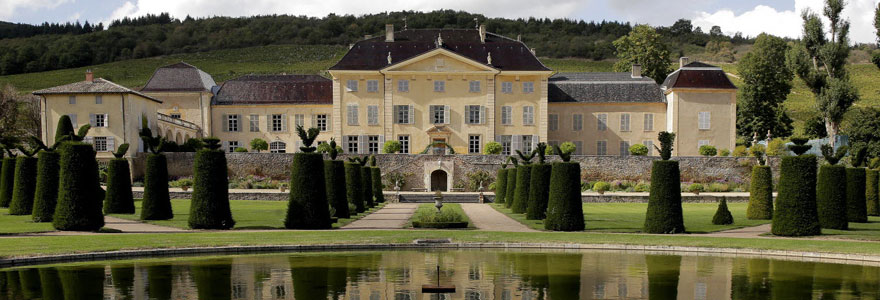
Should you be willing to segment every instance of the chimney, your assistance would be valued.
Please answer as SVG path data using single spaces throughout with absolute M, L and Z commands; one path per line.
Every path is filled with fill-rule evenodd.
M 480 24 L 479 28 L 479 32 L 481 43 L 485 43 L 486 35 L 486 29 L 484 24 Z
M 536 55 L 536 48 L 530 48 L 530 52 L 534 55 Z
M 632 66 L 632 70 L 631 77 L 634 78 L 642 78 L 642 66 L 639 64 L 633 64 Z
M 517 36 L 517 41 L 521 41 L 522 37 L 521 33 L 520 35 L 519 33 Z
M 385 37 L 386 35 L 385 41 L 388 42 L 394 42 L 394 25 L 392 24 L 386 24 L 385 27 Z
M 372 35 L 365 35 L 364 38 L 365 40 L 373 38 L 372 37 Z
M 681 57 L 680 60 L 680 68 L 682 68 L 689 64 L 689 57 Z
M 89 82 L 93 82 L 94 81 L 93 72 L 90 70 L 92 69 L 87 69 L 85 75 L 85 81 Z

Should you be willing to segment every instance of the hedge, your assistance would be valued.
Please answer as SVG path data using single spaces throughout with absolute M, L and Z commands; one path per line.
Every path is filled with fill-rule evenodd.
M 197 299 L 231 299 L 232 283 L 232 261 L 229 259 L 222 259 L 209 262 L 202 262 L 190 267 L 190 272 L 192 277 L 192 281 L 197 290 Z
M 311 152 L 313 153 L 298 152 L 294 156 L 291 169 L 289 203 L 285 223 L 285 228 L 292 229 L 331 229 L 329 207 L 324 180 L 316 180 L 315 176 L 324 174 L 323 154 Z
M 866 193 L 866 173 L 864 168 L 855 167 L 855 168 L 846 168 L 846 185 L 847 207 L 846 211 L 847 219 L 851 222 L 864 223 L 868 222 L 867 214 Z
M 870 216 L 880 216 L 880 171 L 876 170 L 868 169 L 866 172 L 866 202 L 867 214 Z
M 63 299 L 63 288 L 56 268 L 39 268 L 39 274 L 40 278 L 42 299 L 47 300 Z M 116 280 L 114 277 L 114 284 Z
M 51 222 L 53 217 L 57 201 L 58 192 L 59 172 L 60 167 L 59 163 L 60 155 L 57 151 L 42 151 L 38 153 L 36 190 L 32 215 L 34 222 Z
M 86 267 L 69 267 L 59 268 L 58 275 L 63 289 L 64 299 L 103 299 L 105 276 L 105 272 L 104 268 L 84 266 Z
M 123 158 L 115 158 L 109 162 L 107 170 L 107 188 L 104 200 L 104 214 L 135 214 L 135 208 L 132 194 L 130 168 L 127 159 Z
M 146 271 L 147 283 L 146 281 L 148 299 L 172 299 L 172 291 L 174 280 L 172 265 L 166 264 L 152 264 L 145 267 Z
M 522 165 L 517 167 L 516 188 L 515 188 L 513 205 L 511 206 L 513 212 L 521 214 L 526 213 L 529 198 L 530 178 L 532 166 L 530 165 Z
M 24 299 L 44 299 L 41 294 L 41 283 L 39 275 L 39 272 L 37 268 L 18 269 L 22 292 L 23 297 L 24 295 Z
M 374 198 L 376 203 L 381 203 L 385 201 L 383 191 L 381 172 L 380 168 L 376 167 L 370 167 L 371 174 L 372 192 Z
M 361 166 L 359 163 L 351 162 L 344 162 L 346 193 L 346 197 L 348 202 L 355 205 L 355 213 L 362 213 L 366 210 L 363 196 L 361 191 L 362 189 L 361 178 Z
M 585 227 L 580 188 L 580 165 L 576 162 L 556 162 L 552 164 L 551 170 L 548 203 L 544 224 L 546 230 L 563 231 L 582 231 Z
M 373 194 L 372 177 L 372 173 L 369 166 L 362 166 L 360 178 L 361 178 L 361 195 L 363 199 L 365 206 L 370 208 L 375 206 Z
M 144 184 L 144 191 L 142 204 L 141 217 L 142 220 L 165 220 L 172 219 L 173 215 L 168 188 L 168 181 L 167 162 L 166 157 L 162 154 L 149 153 L 146 158 Z
M 8 207 L 11 203 L 14 186 L 15 164 L 15 157 L 2 157 L 2 166 L 0 166 L 0 207 Z
M 326 160 L 323 162 L 324 166 L 324 175 L 327 198 L 329 203 L 335 210 L 335 217 L 340 218 L 350 218 L 351 214 L 349 210 L 346 191 L 345 176 L 344 162 L 339 160 Z
M 191 229 L 229 229 L 234 227 L 235 222 L 231 214 L 228 191 L 227 161 L 224 150 L 204 148 L 197 151 L 193 164 L 193 187 L 188 224 Z
M 645 233 L 685 233 L 681 201 L 680 173 L 678 161 L 662 160 L 655 160 L 652 164 L 650 192 L 644 227 Z
M 8 213 L 11 215 L 31 215 L 32 213 L 36 184 L 37 158 L 24 156 L 23 155 L 15 158 L 15 173 L 12 200 L 10 204 Z
M 793 156 L 783 157 L 781 162 L 778 194 L 773 215 L 771 232 L 775 235 L 784 236 L 805 236 L 821 234 L 821 228 L 818 219 L 816 200 L 816 189 L 810 187 L 816 186 L 817 171 L 816 166 L 816 157 L 812 155 Z
M 726 198 L 722 197 L 715 214 L 712 220 L 712 224 L 717 225 L 729 225 L 735 223 L 732 215 L 728 208 Z
M 847 171 L 845 166 L 835 165 L 823 165 L 818 169 L 817 190 L 816 195 L 818 220 L 821 228 L 835 229 L 848 230 L 847 212 Z
M 530 220 L 541 220 L 546 218 L 546 214 L 549 196 L 550 180 L 552 169 L 552 165 L 548 164 L 539 164 L 532 166 L 530 176 L 529 198 L 527 203 L 526 218 Z
M 104 226 L 104 219 L 101 198 L 96 197 L 96 188 L 98 177 L 94 150 L 90 144 L 79 142 L 66 142 L 61 147 L 60 151 L 61 155 L 60 160 L 59 191 L 56 209 L 53 218 L 53 226 L 59 230 L 95 231 Z
M 507 177 L 508 169 L 498 169 L 496 177 L 495 193 L 495 197 L 494 202 L 497 203 L 505 203 L 505 198 L 507 183 Z
M 505 195 L 505 199 L 504 203 L 506 208 L 511 208 L 513 204 L 514 200 L 516 186 L 517 172 L 517 167 L 512 168 L 507 171 L 506 179 L 507 179 Z
M 772 171 L 770 166 L 762 165 L 758 165 L 753 167 L 751 175 L 750 194 L 747 210 L 747 218 L 753 220 L 771 220 L 773 216 L 773 193 Z

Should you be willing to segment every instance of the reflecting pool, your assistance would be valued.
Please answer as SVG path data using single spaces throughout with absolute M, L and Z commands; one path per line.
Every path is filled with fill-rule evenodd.
M 880 268 L 874 266 L 725 256 L 677 255 L 619 251 L 467 250 L 401 250 L 397 251 L 310 252 L 263 255 L 239 255 L 208 257 L 191 257 L 91 262 L 0 270 L 0 299 L 336 299 L 468 299 L 853 299 L 880 299 Z M 422 285 L 436 283 L 438 266 L 441 285 L 454 284 L 457 292 L 450 294 L 428 294 L 420 292 Z

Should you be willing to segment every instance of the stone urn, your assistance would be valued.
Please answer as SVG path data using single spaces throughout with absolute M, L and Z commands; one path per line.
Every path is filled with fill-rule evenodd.
M 282 192 L 286 192 L 287 186 L 282 184 L 281 186 L 280 184 L 279 190 Z
M 606 190 L 599 190 L 596 192 L 600 195 L 604 195 L 605 191 Z
M 188 191 L 189 187 L 188 185 L 184 185 L 180 187 L 184 192 Z
M 434 202 L 434 206 L 438 209 L 438 213 L 440 213 L 443 206 L 443 201 L 442 203 L 443 198 L 442 196 L 438 191 L 433 198 Z

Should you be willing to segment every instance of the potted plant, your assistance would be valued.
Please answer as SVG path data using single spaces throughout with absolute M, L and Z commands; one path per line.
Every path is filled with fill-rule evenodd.
M 704 187 L 702 184 L 698 183 L 693 183 L 689 185 L 687 189 L 688 191 L 695 194 L 695 195 L 699 195 L 701 193 L 700 192 L 704 191 Z
M 604 195 L 605 191 L 608 191 L 611 187 L 609 183 L 603 181 L 599 181 L 599 182 L 594 183 L 592 188 L 593 190 L 601 195 Z
M 285 183 L 281 183 L 283 184 L 280 184 L 279 188 L 281 192 L 286 192 L 287 188 L 287 184 Z

